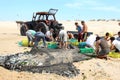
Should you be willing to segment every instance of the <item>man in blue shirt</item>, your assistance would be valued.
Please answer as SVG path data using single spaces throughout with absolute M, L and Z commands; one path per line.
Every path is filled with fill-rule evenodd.
M 80 25 L 79 26 L 78 22 L 75 22 L 76 30 L 78 30 L 78 41 L 79 43 L 81 39 L 82 41 L 82 35 L 81 32 L 82 34 L 82 29 Z

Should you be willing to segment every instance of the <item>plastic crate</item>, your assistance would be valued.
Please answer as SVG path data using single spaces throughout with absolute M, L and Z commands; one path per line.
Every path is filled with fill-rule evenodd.
M 80 48 L 80 53 L 89 53 L 87 54 L 91 53 L 94 53 L 94 49 L 92 48 Z
M 50 49 L 55 49 L 59 46 L 56 44 L 48 44 L 48 46 L 46 46 Z
M 109 52 L 108 56 L 114 58 L 120 58 L 120 53 L 113 52 Z
M 78 44 L 78 47 L 81 48 L 85 48 L 86 44 L 86 42 L 82 42 Z

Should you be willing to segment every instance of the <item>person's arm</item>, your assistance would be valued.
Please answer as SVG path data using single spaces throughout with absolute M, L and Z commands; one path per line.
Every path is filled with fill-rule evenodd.
M 85 30 L 85 26 L 83 26 L 82 32 L 83 34 Z
M 112 43 L 110 49 L 111 50 L 115 49 L 115 47 Z
M 53 35 L 52 34 L 50 38 L 53 42 L 54 40 Z
M 74 36 L 71 32 L 70 34 L 72 39 L 74 38 Z
M 78 30 L 78 27 L 76 25 L 76 30 Z
M 98 41 L 100 40 L 96 41 L 95 48 L 96 46 L 96 54 L 100 53 L 99 52 L 99 47 L 100 41 Z

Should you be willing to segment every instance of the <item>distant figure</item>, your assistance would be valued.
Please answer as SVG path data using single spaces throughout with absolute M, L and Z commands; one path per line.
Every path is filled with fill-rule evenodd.
M 120 26 L 120 23 L 117 24 Z
M 79 43 L 81 39 L 82 41 L 82 29 L 80 25 L 79 26 L 78 22 L 75 22 L 76 30 L 78 30 L 78 41 Z
M 106 40 L 104 39 L 99 38 L 101 37 L 96 37 L 96 43 L 95 48 L 96 46 L 96 51 L 97 57 L 102 59 L 103 58 L 107 59 L 107 54 L 109 54 L 110 50 L 109 46 Z M 101 51 L 100 49 L 101 47 Z
M 60 48 L 64 48 L 67 49 L 67 37 L 68 39 L 67 32 L 65 30 L 61 29 L 59 33 L 59 37 L 60 41 L 59 46 Z
M 118 33 L 118 38 L 117 36 L 116 40 L 120 41 L 120 30 Z
M 74 37 L 72 33 L 68 32 L 67 31 L 68 39 L 73 39 Z
M 40 29 L 37 33 L 36 31 L 35 38 L 35 42 L 34 47 L 37 47 L 40 40 L 42 39 L 43 41 L 44 47 L 46 47 L 45 34 L 43 32 L 42 33 Z
M 32 30 L 28 30 L 26 33 L 26 35 L 28 39 L 28 47 L 33 46 L 33 44 L 35 37 L 36 31 Z
M 108 32 L 106 33 L 104 39 L 105 37 L 105 40 L 109 41 L 110 39 L 110 34 Z
M 83 27 L 82 34 L 83 34 L 82 39 L 83 42 L 86 41 L 88 33 L 87 34 L 88 29 L 87 24 L 86 26 L 85 21 L 81 21 L 81 23 Z
M 55 30 L 51 29 L 48 31 L 47 31 L 45 35 L 46 35 L 46 41 L 54 41 L 53 35 L 53 31 Z
M 115 52 L 120 52 L 120 41 L 114 39 L 116 38 L 112 37 L 110 38 L 111 42 L 111 49 L 110 47 L 111 50 L 115 49 Z

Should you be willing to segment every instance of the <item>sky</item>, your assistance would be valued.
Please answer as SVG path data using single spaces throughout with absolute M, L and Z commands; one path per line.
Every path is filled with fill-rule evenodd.
M 58 9 L 58 12 L 56 14 L 56 19 L 59 20 L 89 20 L 96 19 L 94 20 L 101 19 L 120 19 L 120 0 L 0 0 L 0 21 L 14 21 L 19 20 L 24 21 L 28 21 L 32 20 L 33 11 L 34 12 L 43 11 L 47 11 L 51 8 Z

